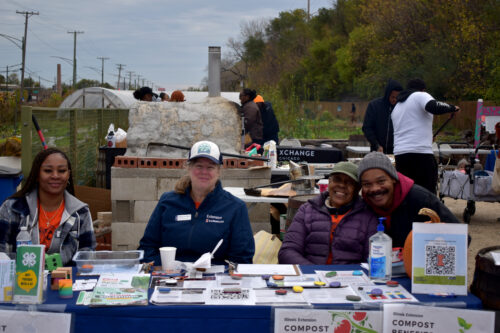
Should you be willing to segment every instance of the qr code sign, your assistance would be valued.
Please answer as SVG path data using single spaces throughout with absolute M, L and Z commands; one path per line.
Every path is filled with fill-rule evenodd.
M 214 289 L 216 290 L 211 290 L 211 299 L 214 300 L 248 300 L 249 298 L 249 291 L 248 289 L 244 289 L 239 292 L 235 293 L 231 292 L 229 293 L 225 292 L 222 290 Z
M 442 276 L 454 276 L 456 269 L 456 246 L 452 245 L 426 245 L 425 250 L 425 256 L 426 260 L 425 265 L 425 275 Z

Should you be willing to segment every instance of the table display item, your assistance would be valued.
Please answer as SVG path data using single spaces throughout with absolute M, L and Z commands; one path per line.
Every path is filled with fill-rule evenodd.
M 79 251 L 72 257 L 76 265 L 78 274 L 98 275 L 104 273 L 137 273 L 141 267 L 140 262 L 143 258 L 144 254 L 144 250 L 133 250 L 129 251 Z
M 18 303 L 37 304 L 43 302 L 44 272 L 45 245 L 24 245 L 17 248 L 16 259 L 16 278 L 13 302 Z
M 411 280 L 412 284 L 411 289 L 413 293 L 453 293 L 457 295 L 467 295 L 467 265 L 462 263 L 467 263 L 467 235 L 468 225 L 460 223 L 421 223 L 413 222 L 412 274 Z
M 59 279 L 61 280 L 58 280 L 59 298 L 72 298 L 73 296 L 72 284 L 72 280 L 70 279 Z
M 102 274 L 99 279 L 97 284 L 94 289 L 91 301 L 89 306 L 113 306 L 136 305 L 148 305 L 148 290 L 150 275 L 148 274 Z
M 369 242 L 369 278 L 375 281 L 384 282 L 391 279 L 392 267 L 392 240 L 388 235 L 384 233 L 384 224 L 385 218 L 381 217 L 379 219 L 379 224 L 377 227 L 377 233 L 370 237 Z
M 0 253 L 0 302 L 12 302 L 14 281 L 15 281 L 15 260 L 11 259 L 6 255 L 4 253 Z

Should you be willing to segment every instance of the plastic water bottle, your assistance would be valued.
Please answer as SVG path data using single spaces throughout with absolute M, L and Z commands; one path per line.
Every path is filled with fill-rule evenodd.
M 392 271 L 392 239 L 388 235 L 384 233 L 384 227 L 383 223 L 386 219 L 382 216 L 379 220 L 379 224 L 377 227 L 377 233 L 370 237 L 369 242 L 369 275 L 370 279 L 381 282 L 387 281 L 391 279 Z
M 106 138 L 107 140 L 107 144 L 108 148 L 115 148 L 116 144 L 116 139 L 114 133 L 114 131 L 110 131 L 107 136 Z
M 27 231 L 27 227 L 25 226 L 21 227 L 20 226 L 20 231 L 17 236 L 16 239 L 16 247 L 19 247 L 25 245 L 31 245 L 32 243 L 31 236 L 29 232 Z

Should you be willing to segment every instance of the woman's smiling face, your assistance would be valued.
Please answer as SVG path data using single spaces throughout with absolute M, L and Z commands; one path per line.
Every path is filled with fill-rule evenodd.
M 349 203 L 353 200 L 355 193 L 357 189 L 357 183 L 350 177 L 345 174 L 341 173 L 335 173 L 330 175 L 328 188 L 330 205 L 334 207 L 338 208 L 345 205 Z
M 38 177 L 39 190 L 48 194 L 54 195 L 61 194 L 66 188 L 70 173 L 67 160 L 59 153 L 55 153 L 47 156 L 41 165 L 40 171 Z

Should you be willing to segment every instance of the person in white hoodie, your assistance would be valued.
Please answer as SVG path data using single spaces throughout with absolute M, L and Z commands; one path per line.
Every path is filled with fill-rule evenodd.
M 460 111 L 460 107 L 437 101 L 429 94 L 425 92 L 426 86 L 424 81 L 420 79 L 411 79 L 407 85 L 407 90 L 401 92 L 397 98 L 397 103 L 394 108 L 391 115 L 394 131 L 394 153 L 396 161 L 396 167 L 397 171 L 414 180 L 416 184 L 420 185 L 435 194 L 437 185 L 438 170 L 432 147 L 433 137 L 432 129 L 433 119 L 433 115 L 436 115 Z

